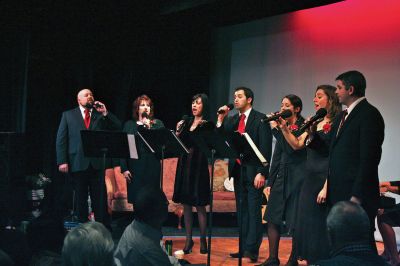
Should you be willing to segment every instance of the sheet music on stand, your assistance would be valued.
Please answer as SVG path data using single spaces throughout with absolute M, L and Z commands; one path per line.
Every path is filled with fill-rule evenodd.
M 128 145 L 129 149 L 130 157 L 132 159 L 138 159 L 139 157 L 138 151 L 137 149 L 135 135 L 131 134 L 127 134 Z
M 230 142 L 235 149 L 237 151 L 243 155 L 242 163 L 246 165 L 259 166 L 267 166 L 269 163 L 255 144 L 248 133 L 243 133 L 235 132 L 230 135 Z

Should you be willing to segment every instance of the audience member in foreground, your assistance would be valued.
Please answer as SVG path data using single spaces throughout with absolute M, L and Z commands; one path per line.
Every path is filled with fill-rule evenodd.
M 65 238 L 62 251 L 62 255 L 64 266 L 78 266 L 85 265 L 108 266 L 115 266 L 113 258 L 114 243 L 110 233 L 103 224 L 96 222 L 89 222 L 87 223 L 81 224 L 70 231 Z
M 14 262 L 12 260 L 5 252 L 0 249 L 0 265 L 7 266 L 14 266 Z
M 400 260 L 397 248 L 396 234 L 395 233 L 393 227 L 397 227 L 400 226 L 400 204 L 396 204 L 396 205 L 390 208 L 378 209 L 378 213 L 377 220 L 378 228 L 381 234 L 384 245 L 384 251 L 381 255 L 384 259 L 388 261 L 392 265 L 400 265 Z M 400 187 L 400 181 L 390 182 L 380 182 L 380 190 L 381 194 L 385 194 L 386 192 L 390 192 L 400 194 L 399 185 Z
M 341 201 L 334 205 L 327 218 L 328 239 L 329 239 L 331 246 L 331 258 L 326 260 L 319 261 L 314 265 L 325 266 L 353 266 L 357 265 L 370 266 L 374 266 L 387 265 L 385 261 L 374 251 L 370 244 L 370 224 L 369 219 L 366 213 L 360 205 L 356 203 L 348 201 Z
M 0 222 L 0 250 L 7 254 L 16 266 L 28 266 L 32 257 L 32 251 L 28 242 L 25 234 L 21 232 L 12 226 L 3 226 Z M 1 262 L 0 264 L 2 266 L 4 265 Z M 1 213 L 0 216 L 2 219 L 1 215 L 4 213 Z
M 137 265 L 144 266 L 153 265 L 158 266 L 171 265 L 180 265 L 174 257 L 169 258 L 165 251 L 161 247 L 160 242 L 162 238 L 161 228 L 168 215 L 168 201 L 165 195 L 160 189 L 156 189 L 149 187 L 145 187 L 140 190 L 137 195 L 135 205 L 135 219 L 125 230 L 121 238 L 114 254 L 115 262 L 118 266 L 123 265 Z

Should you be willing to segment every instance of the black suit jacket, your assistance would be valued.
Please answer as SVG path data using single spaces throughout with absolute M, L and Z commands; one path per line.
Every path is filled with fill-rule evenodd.
M 86 130 L 83 117 L 79 107 L 73 109 L 63 112 L 60 124 L 58 129 L 56 142 L 57 164 L 59 165 L 65 163 L 69 163 L 69 172 L 76 172 L 86 170 L 90 164 L 96 169 L 100 170 L 102 166 L 101 159 L 93 158 L 89 158 L 84 156 L 80 130 Z M 110 112 L 105 116 L 93 109 L 91 116 L 91 120 L 89 130 L 116 130 L 120 129 L 121 125 L 120 121 Z M 110 167 L 110 161 L 107 159 L 107 167 Z
M 384 138 L 384 121 L 379 111 L 365 99 L 358 103 L 348 116 L 338 134 L 337 133 L 340 122 L 343 112 L 337 116 L 332 132 L 333 136 L 330 146 L 330 154 L 328 184 L 328 199 L 331 204 L 344 200 L 349 200 L 353 196 L 361 199 L 362 205 L 370 216 L 374 216 L 378 207 L 379 199 L 379 187 L 378 166 L 381 158 L 382 148 L 381 148 Z
M 249 134 L 255 144 L 266 159 L 270 163 L 271 156 L 272 150 L 272 135 L 271 130 L 268 123 L 262 123 L 261 120 L 265 115 L 253 109 L 249 112 L 249 116 L 246 123 L 245 132 Z M 216 130 L 223 132 L 230 133 L 236 131 L 238 127 L 239 121 L 239 115 L 238 113 L 230 117 L 226 117 L 221 127 Z M 269 169 L 269 165 L 264 167 L 260 166 L 261 167 L 250 166 L 246 167 L 246 177 L 254 179 L 259 172 L 267 178 L 268 178 Z M 235 173 L 232 173 L 233 165 L 236 162 L 232 161 L 230 163 L 230 176 L 235 175 Z

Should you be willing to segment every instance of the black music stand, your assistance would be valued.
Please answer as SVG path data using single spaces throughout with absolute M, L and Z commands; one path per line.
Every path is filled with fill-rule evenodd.
M 234 150 L 238 153 L 240 161 L 240 171 L 239 190 L 237 195 L 239 196 L 238 216 L 239 222 L 239 252 L 238 265 L 241 266 L 242 264 L 242 257 L 243 253 L 242 246 L 242 234 L 243 222 L 241 217 L 243 206 L 243 198 L 242 200 L 243 188 L 242 184 L 243 178 L 243 166 L 264 166 L 268 165 L 268 163 L 256 146 L 247 133 L 242 134 L 238 132 L 232 132 L 234 133 L 225 134 L 225 138 L 228 145 Z
M 231 159 L 235 159 L 240 158 L 238 154 L 229 144 L 224 137 L 220 134 L 214 131 L 200 131 L 192 136 L 192 139 L 206 157 L 211 159 L 212 171 L 211 169 L 210 192 L 210 205 L 209 212 L 208 235 L 208 248 L 207 265 L 210 266 L 211 250 L 212 222 L 213 208 L 213 192 L 214 170 L 214 166 L 216 159 L 227 158 Z
M 234 148 L 238 151 L 243 154 L 242 162 L 244 165 L 255 166 L 264 166 L 264 167 L 268 165 L 268 162 L 255 145 L 253 141 L 250 136 L 246 133 L 242 134 L 238 132 L 234 132 L 233 134 L 229 135 L 230 142 Z
M 137 153 L 135 141 L 133 135 L 129 135 L 124 132 L 111 131 L 107 131 L 81 130 L 81 136 L 84 155 L 87 157 L 102 158 L 102 170 L 105 175 L 106 167 L 106 158 L 129 158 L 136 159 L 138 158 Z M 100 178 L 100 186 L 101 190 L 100 195 L 100 203 L 104 202 L 105 178 Z M 103 217 L 104 211 L 102 207 L 99 211 L 100 213 L 100 217 Z
M 176 135 L 174 131 L 166 128 L 153 129 L 141 128 L 138 131 L 138 135 L 144 142 L 149 149 L 157 158 L 161 160 L 160 185 L 161 190 L 163 190 L 163 181 L 164 163 L 164 159 L 170 158 L 174 158 L 179 157 L 183 153 L 189 154 L 189 151 L 180 139 Z

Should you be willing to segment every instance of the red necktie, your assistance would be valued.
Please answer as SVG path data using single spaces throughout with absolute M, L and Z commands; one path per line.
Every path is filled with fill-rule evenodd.
M 90 111 L 87 109 L 84 110 L 85 115 L 84 122 L 87 129 L 89 128 L 90 122 Z
M 245 131 L 245 120 L 246 116 L 245 114 L 241 114 L 240 117 L 239 123 L 237 131 L 240 133 L 244 133 Z
M 246 115 L 241 113 L 240 118 L 237 131 L 242 134 L 243 133 L 245 132 L 245 121 Z M 236 162 L 240 165 L 241 163 L 240 159 L 236 159 Z
M 337 135 L 336 135 L 337 137 L 341 129 L 342 128 L 346 118 L 348 114 L 348 113 L 347 109 L 343 111 L 343 115 L 340 122 L 339 127 L 337 131 Z

